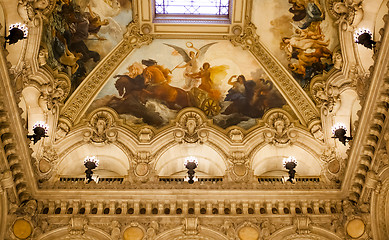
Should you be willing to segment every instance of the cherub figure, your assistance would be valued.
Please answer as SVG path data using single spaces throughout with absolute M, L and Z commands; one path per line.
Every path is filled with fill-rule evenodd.
M 189 91 L 191 88 L 200 86 L 200 82 L 199 79 L 192 77 L 191 74 L 195 73 L 199 68 L 199 58 L 201 58 L 207 51 L 211 46 L 217 43 L 217 42 L 210 43 L 203 46 L 199 49 L 195 47 L 194 47 L 192 42 L 187 42 L 186 45 L 189 48 L 193 49 L 195 51 L 189 51 L 189 53 L 182 48 L 175 45 L 168 44 L 164 44 L 175 49 L 183 58 L 183 62 L 178 65 L 170 71 L 176 70 L 174 69 L 179 68 L 185 68 L 184 73 L 185 84 L 183 88 L 183 89 Z

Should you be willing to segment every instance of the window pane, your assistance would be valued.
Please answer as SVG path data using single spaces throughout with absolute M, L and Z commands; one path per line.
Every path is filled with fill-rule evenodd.
M 156 14 L 179 14 L 200 15 L 229 15 L 229 0 L 155 0 L 155 6 Z

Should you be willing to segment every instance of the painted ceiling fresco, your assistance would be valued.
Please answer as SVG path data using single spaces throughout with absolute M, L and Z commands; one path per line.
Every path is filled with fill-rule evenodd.
M 47 49 L 49 62 L 51 68 L 67 73 L 71 76 L 72 86 L 72 92 L 94 68 L 102 58 L 108 54 L 121 40 L 126 26 L 132 21 L 132 7 L 131 0 L 58 0 L 54 10 L 45 26 L 42 41 L 42 48 Z
M 288 108 L 284 99 L 250 53 L 234 46 L 227 40 L 217 41 L 195 40 L 167 40 L 157 39 L 150 44 L 134 51 L 120 66 L 95 99 L 88 110 L 90 112 L 100 107 L 110 107 L 132 124 L 147 124 L 157 127 L 165 126 L 170 120 L 174 119 L 179 110 L 188 107 L 194 107 L 200 109 L 219 126 L 224 128 L 234 125 L 247 129 L 255 125 L 257 119 L 262 117 L 271 108 Z
M 253 9 L 252 22 L 256 25 L 258 34 L 261 40 L 270 50 L 275 56 L 279 56 L 278 60 L 284 65 L 303 88 L 308 89 L 311 78 L 329 71 L 333 67 L 332 60 L 332 54 L 334 49 L 339 45 L 337 31 L 333 26 L 333 22 L 324 12 L 324 5 L 321 5 L 319 0 L 254 0 Z M 254 14 L 258 12 L 262 12 L 267 14 Z

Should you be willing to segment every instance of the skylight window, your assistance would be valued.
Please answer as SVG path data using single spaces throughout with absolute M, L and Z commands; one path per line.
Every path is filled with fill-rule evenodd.
M 229 0 L 155 0 L 155 11 L 156 15 L 192 15 L 215 16 L 221 16 L 228 17 L 229 13 L 229 4 L 230 6 Z

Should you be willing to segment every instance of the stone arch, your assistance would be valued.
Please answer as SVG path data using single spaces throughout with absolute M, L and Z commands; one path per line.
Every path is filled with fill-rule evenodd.
M 97 145 L 90 143 L 82 142 L 78 142 L 80 143 L 62 152 L 61 156 L 58 163 L 58 174 L 63 175 L 84 175 L 85 168 L 83 165 L 83 161 L 86 156 L 96 156 L 99 160 L 99 170 L 95 171 L 97 175 L 100 170 L 108 171 L 117 176 L 123 176 L 127 175 L 127 171 L 129 168 L 129 161 L 128 157 L 126 153 L 121 147 L 116 144 L 101 145 Z
M 165 151 L 157 158 L 154 167 L 158 175 L 163 176 L 168 176 L 175 175 L 181 173 L 186 174 L 186 170 L 187 171 L 183 165 L 185 157 L 193 156 L 197 158 L 199 162 L 199 165 L 196 171 L 198 174 L 203 175 L 201 174 L 212 176 L 223 176 L 227 168 L 227 164 L 223 156 L 217 151 L 207 144 L 190 144 L 180 145 L 176 144 Z
M 297 234 L 296 231 L 296 227 L 294 226 L 287 226 L 277 231 L 270 236 L 269 240 L 322 240 L 341 240 L 343 239 L 332 232 L 326 229 L 314 226 L 310 227 L 310 232 L 306 234 Z
M 309 151 L 307 151 L 307 147 L 301 145 L 295 144 L 282 148 L 278 148 L 272 145 L 267 144 L 256 151 L 252 158 L 252 168 L 255 175 L 261 175 L 272 172 L 277 171 L 284 171 L 283 162 L 283 158 L 286 158 L 290 156 L 294 156 L 297 160 L 298 164 L 296 170 L 298 175 L 307 176 L 320 176 L 322 168 L 318 158 Z M 272 159 L 272 162 L 267 160 Z
M 88 226 L 84 234 L 82 235 L 71 235 L 68 230 L 68 227 L 66 227 L 55 229 L 38 237 L 37 239 L 40 240 L 50 240 L 54 239 L 63 240 L 67 239 L 82 240 L 82 239 L 89 240 L 93 239 L 94 240 L 112 240 L 110 236 L 107 233 L 100 229 L 93 227 Z
M 198 234 L 194 235 L 187 235 L 183 233 L 182 228 L 181 226 L 166 231 L 159 234 L 155 239 L 156 240 L 185 240 L 183 239 L 192 240 L 222 240 L 228 240 L 228 238 L 223 234 L 219 232 L 209 228 L 205 227 L 202 226 Z

